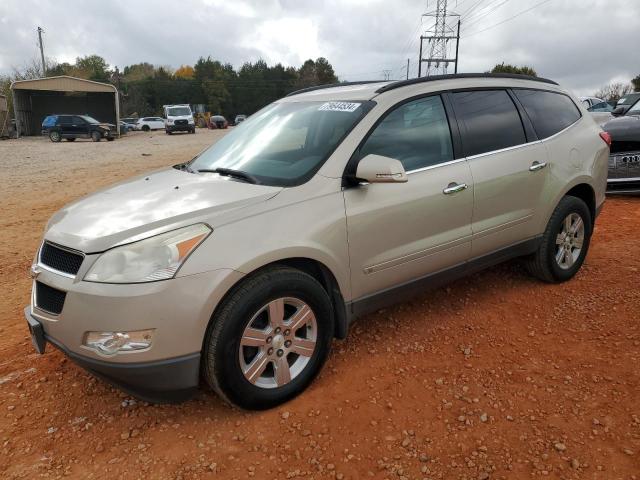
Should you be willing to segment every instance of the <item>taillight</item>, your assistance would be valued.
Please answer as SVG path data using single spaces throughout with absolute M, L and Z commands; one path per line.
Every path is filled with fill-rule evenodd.
M 608 132 L 604 131 L 603 131 L 599 133 L 599 134 L 603 141 L 610 147 L 611 147 L 612 143 L 612 138 L 611 136 Z

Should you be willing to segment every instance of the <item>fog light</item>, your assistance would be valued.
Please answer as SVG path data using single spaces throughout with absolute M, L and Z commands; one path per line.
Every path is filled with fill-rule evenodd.
M 151 346 L 152 340 L 153 330 L 146 330 L 123 332 L 86 332 L 84 341 L 84 345 L 97 351 L 105 355 L 112 355 L 121 352 L 126 352 L 146 349 Z

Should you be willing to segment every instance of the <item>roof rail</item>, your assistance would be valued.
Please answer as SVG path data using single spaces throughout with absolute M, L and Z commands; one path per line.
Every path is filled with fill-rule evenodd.
M 303 93 L 329 88 L 355 85 L 359 85 L 384 82 L 384 80 L 370 80 L 366 81 L 362 81 L 344 82 L 331 84 L 327 84 L 309 87 L 301 89 L 289 93 L 285 96 L 287 97 Z
M 544 78 L 518 74 L 500 73 L 462 73 L 460 74 L 453 74 L 429 76 L 394 82 L 383 86 L 376 90 L 376 93 L 381 93 L 398 88 L 419 83 L 442 80 L 473 78 L 504 78 L 526 80 L 534 81 L 556 85 L 559 85 L 554 81 Z

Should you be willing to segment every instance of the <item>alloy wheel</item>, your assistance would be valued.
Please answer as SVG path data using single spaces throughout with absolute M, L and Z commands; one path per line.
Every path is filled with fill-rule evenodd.
M 316 349 L 318 329 L 315 315 L 311 308 L 302 300 L 290 297 L 276 299 L 263 306 L 249 321 L 240 340 L 239 353 L 240 366 L 246 380 L 256 386 L 263 388 L 275 388 L 284 386 L 296 378 L 308 364 Z
M 585 235 L 585 227 L 581 216 L 576 213 L 571 213 L 565 217 L 562 225 L 562 229 L 556 238 L 556 250 L 555 259 L 559 267 L 566 270 L 570 269 L 578 259 L 582 251 Z

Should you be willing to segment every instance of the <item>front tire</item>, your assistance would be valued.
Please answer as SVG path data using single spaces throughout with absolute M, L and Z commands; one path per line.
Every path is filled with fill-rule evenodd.
M 97 131 L 93 131 L 91 134 L 91 138 L 93 142 L 98 142 L 100 141 L 102 137 L 101 133 Z
M 227 402 L 245 409 L 267 409 L 287 401 L 299 394 L 310 384 L 320 370 L 328 355 L 334 331 L 334 317 L 330 299 L 324 288 L 311 276 L 298 270 L 282 266 L 275 266 L 249 277 L 235 287 L 214 314 L 204 342 L 203 374 L 208 384 Z
M 526 267 L 532 275 L 548 283 L 559 283 L 572 279 L 581 267 L 588 252 L 592 230 L 592 218 L 589 209 L 584 201 L 576 197 L 570 196 L 565 196 L 561 200 L 551 216 L 539 247 L 536 253 L 526 259 Z

